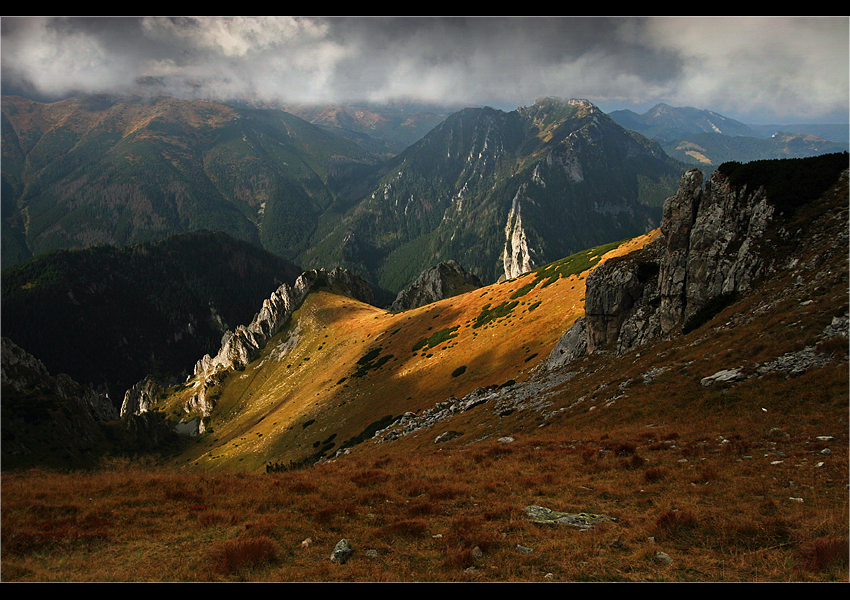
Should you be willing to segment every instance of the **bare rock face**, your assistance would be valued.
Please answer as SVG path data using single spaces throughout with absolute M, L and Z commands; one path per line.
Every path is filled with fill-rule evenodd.
M 256 358 L 267 342 L 283 328 L 310 292 L 321 286 L 338 289 L 359 300 L 369 303 L 373 301 L 371 289 L 366 282 L 344 269 L 337 268 L 330 271 L 319 269 L 304 272 L 296 281 L 294 286 L 283 284 L 267 299 L 250 324 L 237 327 L 235 331 L 228 331 L 223 335 L 221 348 L 215 357 L 206 356 L 196 363 L 193 375 L 207 379 L 219 371 L 246 365 Z
M 334 290 L 370 304 L 374 302 L 373 292 L 368 283 L 345 269 L 337 268 L 330 271 L 316 269 L 304 272 L 293 285 L 283 284 L 266 300 L 249 325 L 241 325 L 232 331 L 226 331 L 222 338 L 221 347 L 215 356 L 206 355 L 196 363 L 192 378 L 197 380 L 196 392 L 183 409 L 188 413 L 199 413 L 203 416 L 209 416 L 215 405 L 215 394 L 224 371 L 244 367 L 256 358 L 271 338 L 282 330 L 310 292 L 323 287 Z M 161 386 L 148 377 L 126 392 L 121 414 L 142 415 L 155 404 Z
M 18 392 L 24 393 L 34 390 L 55 395 L 71 405 L 75 406 L 93 422 L 114 420 L 118 418 L 117 412 L 107 397 L 88 387 L 75 382 L 66 374 L 51 375 L 40 360 L 34 357 L 7 338 L 2 338 L 2 369 L 0 373 L 3 386 Z
M 678 192 L 665 201 L 660 231 L 666 240 L 666 251 L 662 265 L 663 273 L 660 279 L 662 312 L 661 312 L 662 329 L 668 331 L 680 320 L 684 311 L 690 236 L 702 197 L 703 174 L 694 168 L 683 175 Z
M 483 286 L 482 282 L 473 274 L 469 273 L 459 264 L 453 260 L 441 263 L 433 268 L 423 272 L 410 287 L 400 292 L 390 308 L 394 311 L 406 310 L 419 307 L 475 289 Z
M 121 417 L 127 414 L 141 414 L 148 411 L 156 402 L 157 396 L 160 390 L 160 386 L 150 377 L 146 377 L 145 379 L 139 382 L 126 392 L 124 398 L 120 412 Z
M 748 290 L 754 280 L 764 275 L 764 262 L 753 246 L 763 236 L 774 211 L 773 205 L 768 202 L 763 189 L 732 188 L 723 174 L 716 172 L 702 190 L 702 174 L 697 170 L 691 170 L 683 176 L 679 191 L 665 203 L 662 232 L 668 240 L 667 253 L 661 265 L 661 319 L 664 332 L 668 332 L 695 313 L 711 299 L 723 293 Z
M 683 174 L 678 191 L 665 202 L 660 237 L 637 252 L 607 261 L 592 271 L 587 280 L 585 316 L 564 334 L 546 363 L 548 368 L 556 368 L 583 354 L 596 352 L 603 348 L 621 354 L 649 340 L 679 332 L 685 322 L 713 299 L 731 292 L 746 292 L 759 280 L 782 267 L 787 258 L 766 252 L 762 246 L 775 209 L 768 201 L 763 187 L 748 190 L 746 186 L 734 188 L 722 173 L 716 171 L 703 189 L 703 174 L 695 169 Z M 846 186 L 846 170 L 842 180 Z
M 345 269 L 336 268 L 330 271 L 319 269 L 304 272 L 293 285 L 283 284 L 267 299 L 250 324 L 237 327 L 235 331 L 227 331 L 223 337 L 221 348 L 215 356 L 206 355 L 195 365 L 194 378 L 204 381 L 186 408 L 186 412 L 199 412 L 205 416 L 210 416 L 215 404 L 212 396 L 219 382 L 219 376 L 223 371 L 243 367 L 258 357 L 260 352 L 271 338 L 282 330 L 310 292 L 322 287 L 336 290 L 364 302 L 372 303 L 375 299 L 368 283 Z

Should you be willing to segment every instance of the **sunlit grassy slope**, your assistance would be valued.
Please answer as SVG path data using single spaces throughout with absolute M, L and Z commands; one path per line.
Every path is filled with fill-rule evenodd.
M 203 435 L 175 460 L 175 464 L 210 469 L 261 471 L 269 464 L 287 464 L 334 454 L 339 448 L 350 446 L 406 412 L 415 412 L 453 396 L 459 398 L 480 387 L 524 380 L 536 365 L 548 356 L 558 339 L 584 311 L 585 279 L 590 270 L 608 258 L 640 248 L 659 234 L 655 230 L 643 236 L 585 251 L 520 277 L 415 309 L 394 313 L 327 291 L 312 292 L 288 324 L 265 348 L 260 358 L 242 370 L 228 372 L 217 391 L 218 401 Z M 176 388 L 159 409 L 177 416 L 199 382 Z

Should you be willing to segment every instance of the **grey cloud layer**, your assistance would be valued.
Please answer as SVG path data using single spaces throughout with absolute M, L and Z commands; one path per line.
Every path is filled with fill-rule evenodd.
M 440 102 L 526 104 L 543 95 L 587 98 L 598 103 L 645 104 L 659 101 L 739 113 L 767 113 L 782 116 L 848 111 L 848 19 L 844 18 L 408 18 L 223 18 L 4 18 L 2 22 L 2 64 L 4 83 L 26 82 L 44 94 L 63 94 L 70 90 L 127 91 L 141 77 L 158 78 L 172 86 L 171 92 L 217 98 L 249 97 L 292 102 L 415 99 Z

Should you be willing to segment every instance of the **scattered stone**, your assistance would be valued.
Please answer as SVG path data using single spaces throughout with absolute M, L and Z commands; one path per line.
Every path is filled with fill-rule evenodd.
M 346 539 L 342 539 L 335 546 L 330 556 L 330 561 L 339 564 L 343 564 L 350 558 L 353 553 L 353 551 L 348 540 Z
M 301 542 L 300 547 L 306 549 L 310 548 L 313 546 L 313 542 L 312 538 L 307 538 Z
M 667 554 L 663 552 L 659 551 L 655 553 L 654 559 L 656 563 L 665 565 L 669 565 L 673 563 L 673 559 Z
M 590 529 L 599 524 L 605 522 L 616 522 L 616 519 L 605 515 L 584 513 L 570 513 L 555 511 L 551 509 L 539 506 L 526 506 L 525 511 L 532 523 L 546 525 L 566 524 L 583 530 Z
M 435 438 L 434 444 L 446 442 L 457 438 L 463 435 L 463 433 L 457 431 L 451 430 L 441 434 Z
M 505 436 L 498 439 L 497 441 L 503 443 L 510 443 L 515 441 L 515 438 L 509 436 Z
M 703 378 L 700 383 L 705 387 L 708 387 L 716 383 L 721 383 L 739 381 L 746 377 L 740 368 L 735 369 L 721 370 L 714 374 Z
M 533 553 L 533 549 L 522 545 L 517 545 L 516 549 L 520 554 L 524 554 L 526 555 L 531 554 Z

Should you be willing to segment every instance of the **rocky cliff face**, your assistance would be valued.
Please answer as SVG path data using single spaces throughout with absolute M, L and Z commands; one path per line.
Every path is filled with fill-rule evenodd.
M 665 202 L 660 237 L 636 253 L 606 261 L 588 275 L 584 317 L 566 332 L 546 363 L 547 368 L 557 368 L 584 354 L 605 349 L 620 355 L 650 340 L 679 333 L 687 322 L 709 303 L 749 291 L 758 281 L 799 264 L 799 259 L 779 252 L 776 243 L 794 238 L 776 218 L 777 209 L 767 196 L 764 187 L 733 186 L 725 175 L 717 170 L 705 185 L 701 171 L 691 170 L 683 175 L 678 191 Z M 839 251 L 847 245 L 846 222 L 839 222 L 843 217 L 826 212 L 820 218 L 833 233 L 806 233 L 808 243 L 822 243 L 825 249 Z M 847 176 L 846 169 L 837 183 L 846 198 Z
M 89 387 L 77 383 L 65 374 L 51 375 L 40 361 L 19 347 L 9 339 L 2 338 L 2 365 L 1 378 L 3 387 L 7 387 L 15 392 L 24 393 L 36 391 L 42 393 L 50 393 L 73 405 L 93 421 L 108 421 L 118 418 L 117 412 L 106 396 L 98 393 Z
M 766 262 L 756 247 L 764 235 L 768 224 L 774 212 L 774 206 L 768 202 L 764 189 L 733 188 L 722 174 L 716 173 L 702 189 L 703 177 L 699 170 L 691 170 L 683 176 L 679 191 L 665 203 L 661 229 L 667 240 L 666 252 L 661 264 L 661 325 L 664 332 L 668 332 L 702 308 L 709 300 L 725 293 L 746 291 L 753 281 L 765 275 Z
M 478 288 L 483 285 L 477 276 L 468 272 L 454 260 L 449 260 L 423 272 L 409 287 L 399 293 L 390 308 L 394 311 L 405 310 L 422 306 Z
M 267 299 L 250 324 L 237 327 L 234 331 L 225 331 L 219 351 L 215 356 L 206 355 L 196 363 L 193 376 L 198 390 L 184 410 L 188 413 L 199 413 L 207 417 L 215 405 L 210 393 L 219 382 L 222 371 L 244 366 L 256 358 L 269 340 L 287 324 L 292 315 L 301 305 L 309 293 L 323 287 L 332 289 L 367 303 L 373 303 L 372 289 L 364 280 L 343 269 L 337 268 L 330 271 L 316 269 L 304 272 L 293 285 L 283 284 Z M 127 391 L 121 414 L 141 414 L 148 410 L 155 402 L 159 385 L 148 378 Z
M 41 362 L 8 339 L 3 337 L 2 342 L 2 434 L 2 459 L 4 468 L 30 467 L 36 464 L 49 464 L 64 468 L 88 466 L 96 463 L 101 453 L 109 444 L 102 428 L 105 422 L 117 419 L 117 411 L 106 396 L 76 382 L 66 374 L 51 375 Z

